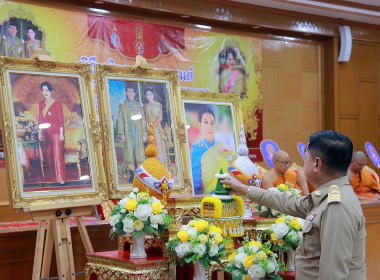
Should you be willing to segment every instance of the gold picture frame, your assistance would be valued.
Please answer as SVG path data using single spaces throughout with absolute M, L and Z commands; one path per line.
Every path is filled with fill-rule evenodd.
M 66 207 L 82 205 L 91 205 L 98 204 L 107 199 L 108 195 L 104 171 L 102 167 L 101 146 L 100 134 L 92 87 L 91 70 L 89 65 L 49 61 L 29 60 L 14 58 L 0 57 L 1 99 L 1 119 L 9 190 L 10 204 L 11 208 L 35 208 L 54 209 L 62 205 Z
M 145 148 L 147 143 L 148 127 L 151 120 L 154 124 L 154 137 L 157 150 L 157 159 L 167 168 L 174 178 L 172 193 L 191 193 L 190 179 L 185 159 L 183 151 L 186 147 L 183 124 L 176 119 L 182 114 L 180 103 L 180 89 L 177 71 L 148 69 L 137 67 L 123 67 L 104 65 L 95 65 L 98 91 L 99 110 L 103 139 L 103 153 L 110 194 L 110 198 L 115 199 L 124 197 L 131 190 L 136 168 L 145 161 Z
M 196 92 L 193 91 L 181 90 L 181 104 L 183 115 L 178 117 L 178 122 L 184 124 L 183 128 L 186 145 L 186 166 L 190 171 L 192 191 L 195 195 L 202 194 L 207 194 L 214 191 L 216 184 L 215 174 L 220 172 L 221 167 L 223 172 L 227 172 L 228 165 L 236 158 L 240 128 L 242 121 L 242 109 L 240 96 L 236 94 L 224 93 Z M 202 168 L 203 162 L 206 167 Z

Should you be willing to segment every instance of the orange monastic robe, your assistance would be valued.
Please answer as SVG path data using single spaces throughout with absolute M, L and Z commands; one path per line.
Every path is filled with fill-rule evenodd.
M 293 188 L 297 189 L 301 190 L 300 189 L 297 183 L 297 175 L 294 171 L 288 170 L 284 173 L 284 174 L 280 176 L 274 181 L 273 185 L 274 187 L 278 187 L 278 185 L 288 183 L 293 185 Z
M 355 174 L 351 180 L 350 181 L 351 186 L 352 186 L 355 193 L 360 196 L 371 198 L 375 198 L 375 194 L 370 191 L 373 190 L 377 192 L 379 189 L 378 185 L 371 175 L 365 170 L 363 170 L 360 172 Z

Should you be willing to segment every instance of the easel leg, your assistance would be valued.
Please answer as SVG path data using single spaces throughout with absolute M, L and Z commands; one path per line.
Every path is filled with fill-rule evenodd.
M 41 275 L 41 265 L 43 253 L 43 248 L 45 233 L 45 220 L 41 220 L 38 224 L 37 234 L 35 251 L 34 260 L 33 273 L 32 280 L 39 280 Z
M 80 235 L 86 251 L 86 253 L 93 253 L 94 251 L 90 240 L 86 229 L 83 221 L 83 217 L 81 216 L 77 217 L 75 217 L 76 222 L 80 233 Z
M 53 249 L 54 240 L 53 233 L 53 221 L 49 219 L 48 223 L 48 227 L 46 235 L 43 258 L 41 276 L 43 278 L 48 278 L 50 273 L 51 262 Z
M 59 279 L 68 280 L 75 280 L 75 276 L 74 263 L 72 252 L 71 236 L 70 231 L 68 224 L 68 219 L 62 219 L 58 220 L 55 220 L 53 226 L 55 247 L 57 263 L 58 273 Z

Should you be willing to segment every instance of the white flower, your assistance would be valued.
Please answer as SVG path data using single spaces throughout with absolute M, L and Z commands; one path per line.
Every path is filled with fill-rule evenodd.
M 180 229 L 180 231 L 184 230 L 188 231 L 190 227 L 187 225 L 182 225 Z
M 214 244 L 210 246 L 209 255 L 211 257 L 215 256 L 218 252 L 219 250 L 218 245 L 216 244 Z
M 127 212 L 125 208 L 123 208 L 120 210 L 120 214 L 121 213 L 123 214 Z
M 183 258 L 186 252 L 187 252 L 191 251 L 192 247 L 190 243 L 188 242 L 180 242 L 175 248 L 176 253 L 179 258 Z
M 251 249 L 253 253 L 257 253 L 255 252 L 259 251 L 259 247 L 256 245 L 251 245 L 249 248 Z
M 261 208 L 261 212 L 269 211 L 268 210 L 268 208 L 266 206 L 262 205 Z
M 267 262 L 268 262 L 267 269 L 268 273 L 270 273 L 275 272 L 276 268 L 276 264 L 278 264 L 271 259 L 268 259 Z
M 121 206 L 121 208 L 125 209 L 125 206 L 127 202 L 129 199 L 129 197 L 125 197 L 127 198 L 124 198 L 117 203 Z
M 265 276 L 265 272 L 263 268 L 261 266 L 253 264 L 248 270 L 248 274 L 252 277 L 250 278 L 256 279 L 260 279 L 264 277 Z
M 281 238 L 287 234 L 289 230 L 289 227 L 284 223 L 280 223 L 278 224 L 277 224 L 273 231 L 274 231 L 276 239 L 277 238 Z
M 121 215 L 118 213 L 116 214 L 112 216 L 111 215 L 111 220 L 110 224 L 112 227 L 114 232 L 115 230 L 116 232 L 116 224 L 120 222 Z
M 195 239 L 197 236 L 197 229 L 195 227 L 191 227 L 187 230 L 189 237 L 192 237 L 190 238 Z
M 238 253 L 244 253 L 244 246 L 242 246 L 238 248 Z
M 132 192 L 137 194 L 139 191 L 137 187 L 134 187 L 132 191 Z
M 284 215 L 285 221 L 290 222 L 292 221 L 294 217 L 289 215 Z
M 131 199 L 135 199 L 136 200 L 137 199 L 137 195 L 133 192 L 131 192 L 128 197 Z
M 127 233 L 132 233 L 134 230 L 134 223 L 132 219 L 126 217 L 122 220 L 123 224 L 123 231 Z
M 204 255 L 206 251 L 206 246 L 204 244 L 198 243 L 200 244 L 196 244 L 193 249 L 193 251 L 196 255 L 200 256 L 200 257 Z
M 161 203 L 161 201 L 156 198 L 157 197 L 151 196 L 150 201 L 150 203 L 158 202 Z M 164 207 L 164 205 L 161 206 Z
M 273 216 L 277 216 L 280 212 L 276 210 L 272 209 L 271 208 L 271 212 Z
M 298 233 L 296 231 L 292 230 L 288 233 L 288 237 L 289 235 L 291 239 L 293 241 L 298 241 L 299 239 Z
M 134 216 L 142 221 L 147 221 L 148 217 L 152 214 L 152 208 L 150 204 L 139 204 L 134 212 Z
M 159 214 L 155 214 L 157 215 L 152 214 L 150 217 L 150 220 L 151 224 L 159 224 L 161 225 L 165 223 L 163 219 L 163 217 L 161 213 Z
M 235 256 L 234 261 L 234 263 L 236 267 L 240 267 L 241 264 L 244 263 L 245 259 L 247 256 L 247 254 L 243 253 L 239 253 Z
M 301 230 L 300 232 L 299 230 L 298 235 L 299 240 L 302 240 L 303 236 L 303 234 Z

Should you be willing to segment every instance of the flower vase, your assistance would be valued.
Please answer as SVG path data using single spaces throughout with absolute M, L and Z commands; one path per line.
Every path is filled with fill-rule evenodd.
M 292 249 L 291 249 L 286 252 L 287 254 L 287 262 L 286 267 L 288 270 L 289 271 L 295 271 L 295 251 Z
M 130 258 L 146 258 L 147 256 L 146 252 L 145 251 L 145 244 L 144 246 L 145 238 L 145 233 L 143 233 L 140 237 L 136 238 L 134 232 L 132 235 L 133 244 L 132 245 L 132 249 L 130 253 Z
M 205 268 L 201 265 L 199 261 L 194 264 L 194 273 L 193 280 L 206 280 Z

